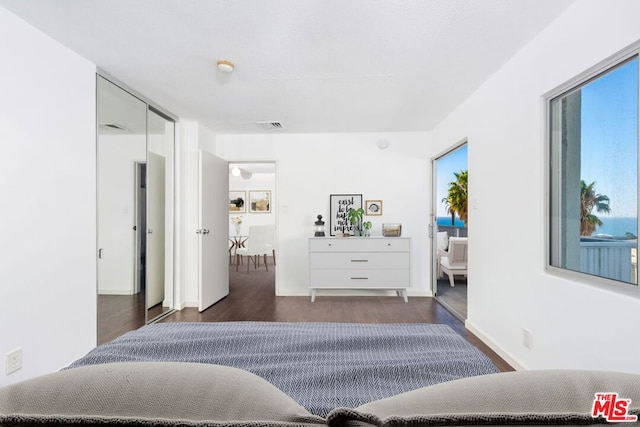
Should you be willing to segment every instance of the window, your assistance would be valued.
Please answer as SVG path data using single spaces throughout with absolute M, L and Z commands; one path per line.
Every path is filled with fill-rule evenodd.
M 550 270 L 559 269 L 613 289 L 637 290 L 638 278 L 637 265 L 638 203 L 638 57 L 637 51 L 608 64 L 608 68 L 582 76 L 578 83 L 568 84 L 548 96 L 550 168 L 548 264 Z

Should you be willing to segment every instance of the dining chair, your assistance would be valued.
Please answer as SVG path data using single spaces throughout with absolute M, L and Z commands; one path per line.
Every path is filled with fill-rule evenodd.
M 273 264 L 276 265 L 276 251 L 275 230 L 275 225 L 269 225 L 267 231 L 267 244 L 268 248 L 272 248 L 271 249 L 273 260 Z
M 251 261 L 253 261 L 254 267 L 256 270 L 259 266 L 259 257 L 263 257 L 264 259 L 265 268 L 268 272 L 267 253 L 273 249 L 268 244 L 269 226 L 249 226 L 249 235 L 243 247 L 236 248 L 236 270 L 237 272 L 243 256 L 248 256 L 247 267 L 247 271 L 249 273 Z

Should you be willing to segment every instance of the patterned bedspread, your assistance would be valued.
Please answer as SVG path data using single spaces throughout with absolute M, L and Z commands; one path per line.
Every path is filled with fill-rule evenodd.
M 356 407 L 365 403 L 422 387 L 455 379 L 500 372 L 487 357 L 446 325 L 428 324 L 285 323 L 261 322 L 183 323 L 176 322 L 149 325 L 100 346 L 72 364 L 69 368 L 93 364 L 130 361 L 174 361 L 208 363 L 230 366 L 247 370 L 267 380 L 298 402 L 313 414 L 324 416 L 332 409 L 338 407 Z

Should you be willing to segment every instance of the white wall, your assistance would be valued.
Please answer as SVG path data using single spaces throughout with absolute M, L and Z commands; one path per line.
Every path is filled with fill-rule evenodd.
M 96 235 L 95 66 L 26 24 L 0 7 L 0 66 L 0 152 L 0 283 L 0 386 L 60 369 L 93 348 L 96 342 Z M 23 369 L 5 377 L 5 353 L 19 347 L 23 350 Z
M 430 171 L 426 148 L 431 140 L 429 133 L 402 133 L 380 134 L 351 133 L 347 134 L 308 134 L 290 135 L 274 134 L 252 135 L 217 135 L 217 156 L 234 161 L 249 161 L 270 160 L 276 162 L 276 182 L 278 235 L 277 294 L 282 295 L 308 295 L 308 237 L 313 236 L 313 224 L 318 214 L 329 217 L 329 194 L 352 193 L 363 194 L 363 199 L 383 199 L 383 216 L 365 217 L 373 222 L 372 235 L 381 235 L 382 222 L 401 222 L 403 236 L 413 237 L 412 286 L 409 295 L 431 295 L 429 282 L 430 266 L 428 235 L 430 188 L 428 179 Z M 376 142 L 382 138 L 388 139 L 390 144 L 386 150 L 379 149 Z M 351 291 L 352 294 L 361 295 L 362 291 Z
M 503 350 L 503 354 L 516 364 L 530 369 L 553 368 L 578 368 L 640 372 L 640 342 L 636 339 L 640 325 L 640 301 L 547 274 L 544 269 L 545 144 L 542 95 L 640 38 L 640 2 L 629 0 L 612 2 L 581 0 L 573 5 L 551 25 L 507 63 L 470 98 L 434 130 L 432 155 L 468 136 L 469 142 L 469 193 L 472 206 L 469 213 L 469 289 L 468 326 L 483 335 Z M 523 327 L 533 332 L 533 350 L 526 349 L 522 344 Z

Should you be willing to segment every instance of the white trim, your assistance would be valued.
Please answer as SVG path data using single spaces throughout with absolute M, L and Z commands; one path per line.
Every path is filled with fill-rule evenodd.
M 465 328 L 475 335 L 477 337 L 500 357 L 503 359 L 516 370 L 519 371 L 527 370 L 528 369 L 521 364 L 510 354 L 495 344 L 491 338 L 474 325 L 467 319 L 465 322 Z
M 130 291 L 132 290 L 116 289 L 100 289 L 100 290 L 97 295 L 134 295 L 136 294 Z
M 184 301 L 181 305 L 180 311 L 181 310 L 184 308 L 197 308 L 199 307 L 199 303 L 196 299 L 196 301 Z

